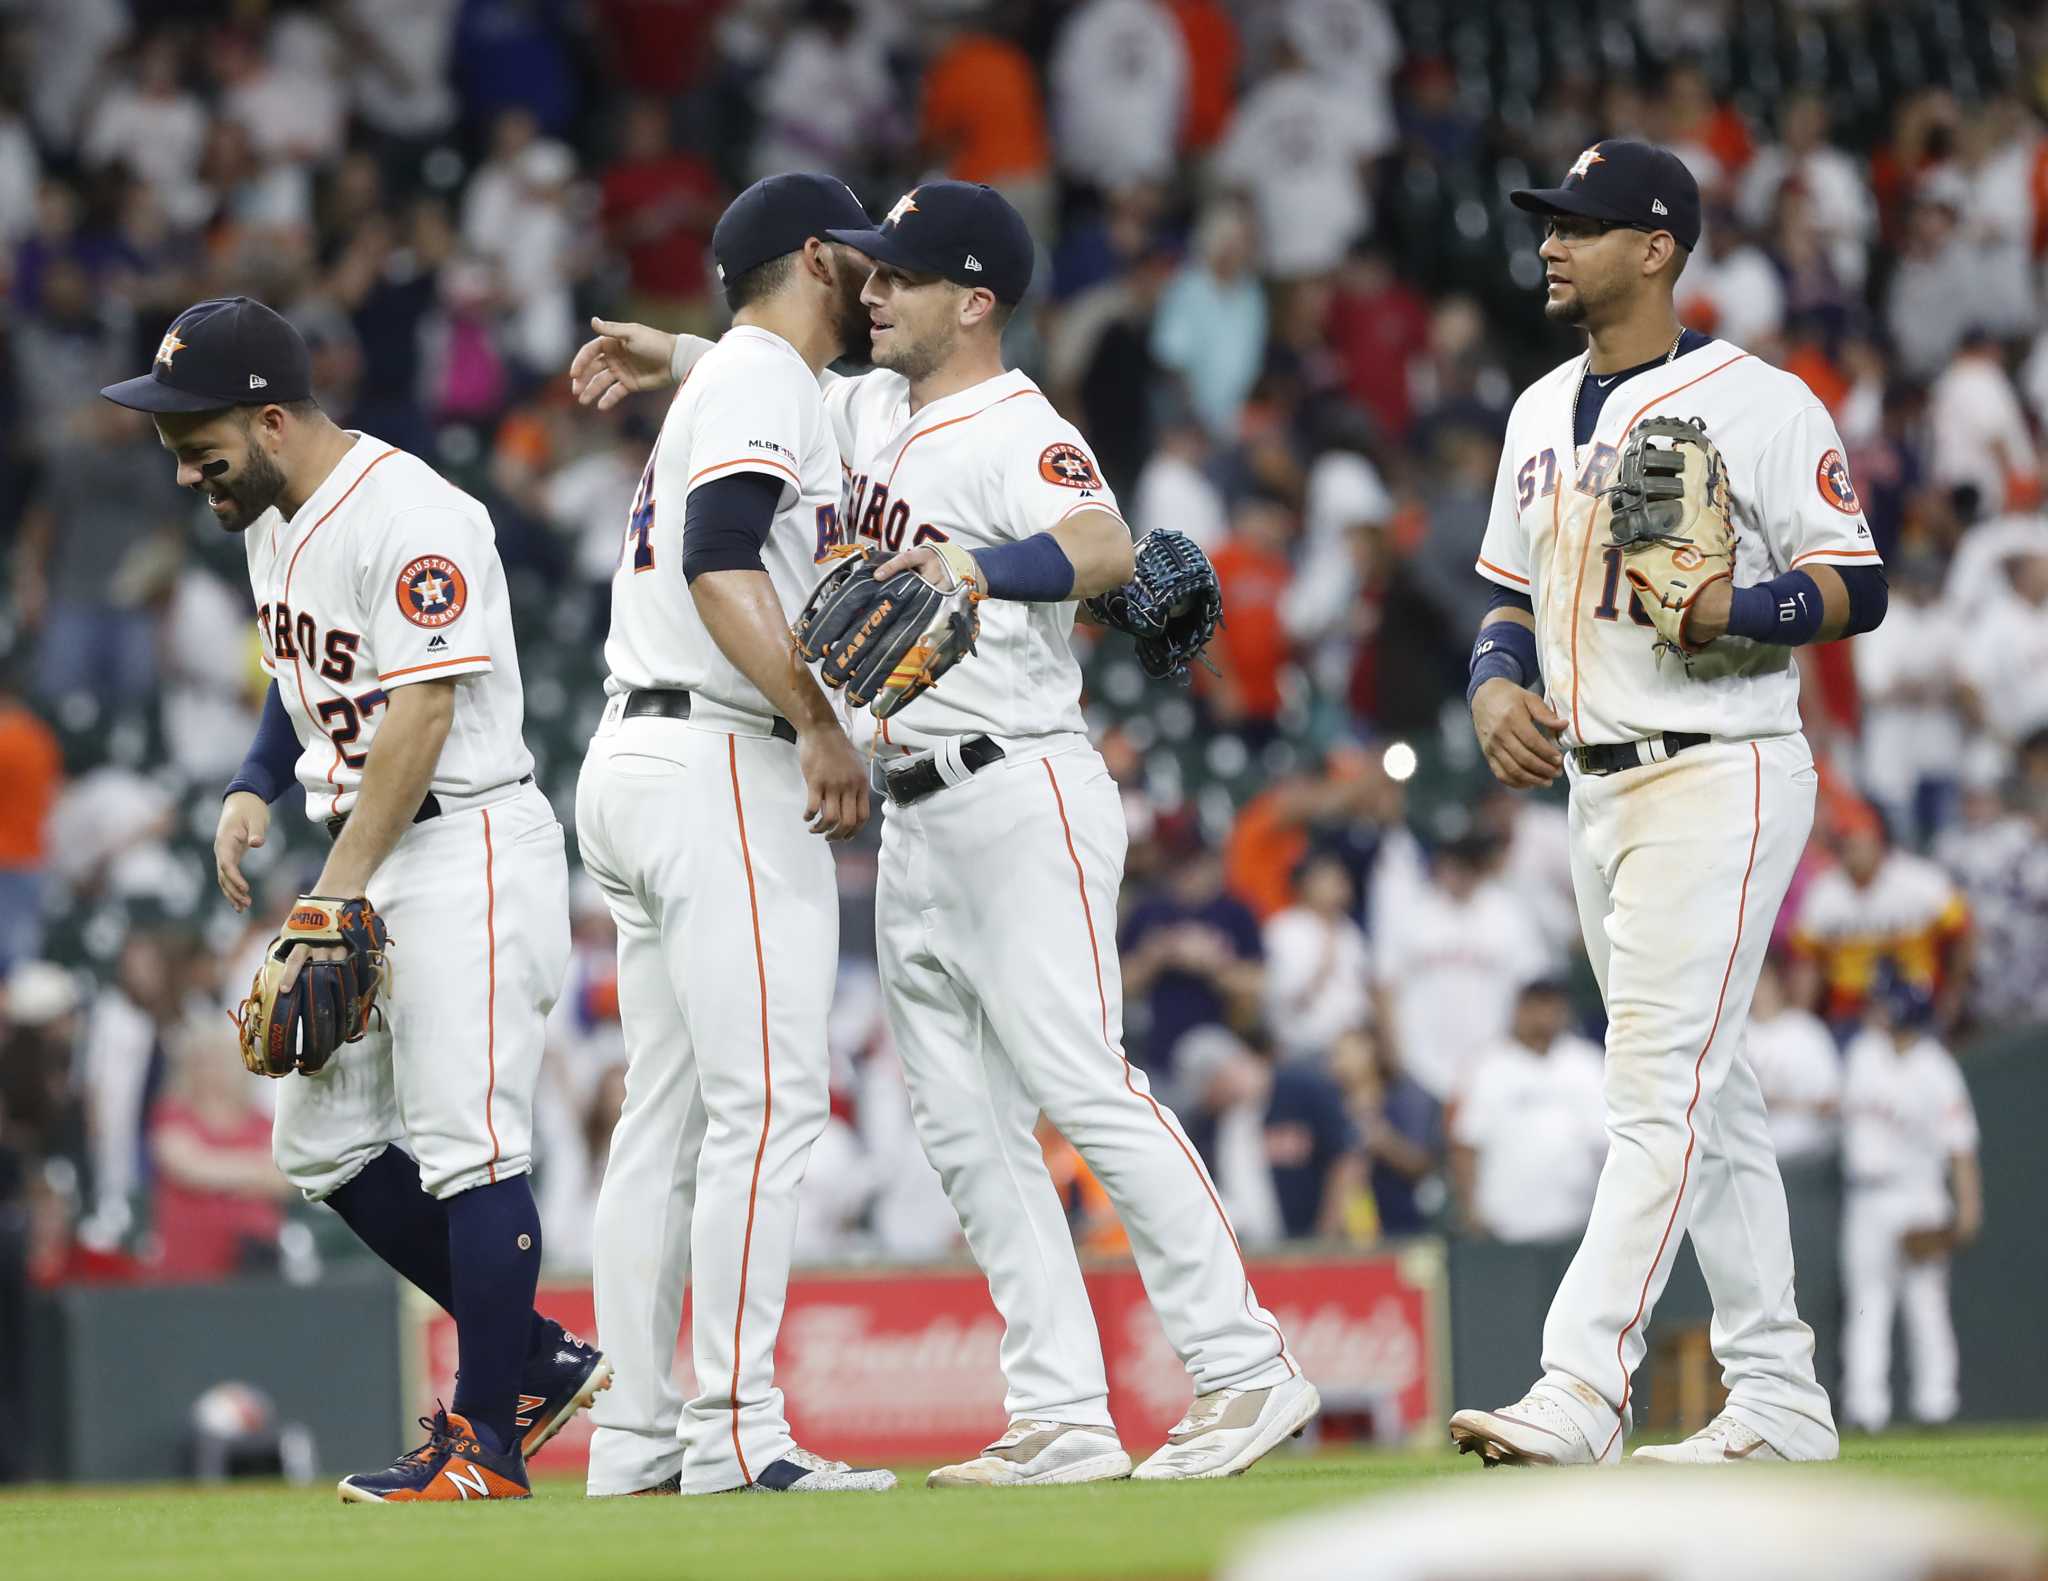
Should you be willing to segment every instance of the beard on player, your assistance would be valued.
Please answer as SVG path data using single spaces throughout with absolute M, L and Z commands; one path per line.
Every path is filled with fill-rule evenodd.
M 860 299 L 872 266 L 864 255 L 845 245 L 835 245 L 829 249 L 836 293 L 833 309 L 834 325 L 841 349 L 840 360 L 865 366 L 874 365 L 869 311 Z
M 286 488 L 287 478 L 275 459 L 252 437 L 239 469 L 231 465 L 227 472 L 203 478 L 195 487 L 208 496 L 219 525 L 228 532 L 242 532 L 276 503 Z

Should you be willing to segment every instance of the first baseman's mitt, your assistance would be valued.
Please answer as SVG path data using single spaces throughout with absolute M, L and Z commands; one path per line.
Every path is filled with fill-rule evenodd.
M 876 717 L 886 719 L 907 705 L 974 649 L 979 632 L 978 603 L 984 595 L 974 579 L 957 573 L 958 557 L 942 555 L 953 574 L 950 587 L 938 587 L 912 569 L 900 572 L 882 584 L 873 575 L 881 558 L 870 545 L 845 550 L 841 562 L 815 588 L 792 629 L 801 658 L 817 665 L 824 685 L 844 691 L 853 706 L 868 706 Z
M 1658 417 L 1636 424 L 1623 443 L 1614 481 L 1600 496 L 1610 509 L 1610 543 L 1622 550 L 1624 573 L 1661 638 L 1657 650 L 1670 649 L 1687 658 L 1699 649 L 1685 637 L 1685 621 L 1700 593 L 1715 581 L 1733 577 L 1735 533 L 1726 467 L 1720 454 L 1698 421 Z
M 1188 678 L 1191 662 L 1201 658 L 1223 616 L 1220 586 L 1211 564 L 1199 546 L 1183 533 L 1169 529 L 1156 529 L 1145 534 L 1135 546 L 1135 578 L 1122 587 L 1084 601 L 1084 607 L 1102 624 L 1133 635 L 1142 667 L 1154 678 Z
M 360 1039 L 368 1029 L 378 993 L 388 978 L 388 930 L 367 899 L 303 896 L 295 902 L 276 941 L 267 949 L 237 1018 L 244 1065 L 253 1073 L 280 1078 L 296 1070 L 309 1075 L 319 1071 L 342 1044 Z M 293 948 L 301 944 L 315 951 L 340 949 L 338 958 L 307 957 L 289 988 L 281 986 Z

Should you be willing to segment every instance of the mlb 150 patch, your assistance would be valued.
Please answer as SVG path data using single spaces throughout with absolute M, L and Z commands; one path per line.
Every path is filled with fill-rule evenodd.
M 414 624 L 428 629 L 444 626 L 455 620 L 466 606 L 466 581 L 459 569 L 451 560 L 439 555 L 423 555 L 409 562 L 397 580 L 396 595 L 401 613 Z

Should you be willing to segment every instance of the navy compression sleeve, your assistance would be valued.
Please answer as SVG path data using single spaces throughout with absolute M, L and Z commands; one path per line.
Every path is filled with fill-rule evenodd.
M 682 567 L 687 582 L 707 572 L 729 570 L 765 570 L 761 555 L 784 486 L 776 476 L 745 470 L 715 479 L 690 491 L 685 514 Z
M 281 700 L 277 683 L 273 680 L 268 688 L 255 737 L 241 766 L 223 795 L 244 791 L 258 795 L 266 804 L 274 803 L 292 783 L 301 749 L 296 732 Z

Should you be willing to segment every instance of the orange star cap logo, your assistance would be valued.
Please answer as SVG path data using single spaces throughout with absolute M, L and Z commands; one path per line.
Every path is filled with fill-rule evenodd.
M 911 191 L 901 196 L 885 217 L 885 223 L 893 225 L 901 222 L 907 214 L 919 211 L 914 199 L 916 188 Z
M 179 339 L 173 329 L 164 334 L 152 362 L 167 365 L 171 364 L 176 353 L 184 348 L 186 343 Z
M 1592 166 L 1598 163 L 1604 162 L 1604 157 L 1598 151 L 1598 144 L 1583 151 L 1568 172 L 1567 179 L 1576 178 L 1583 179 L 1588 175 Z

